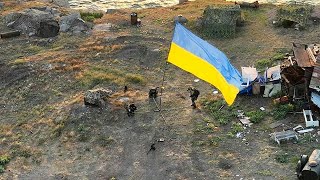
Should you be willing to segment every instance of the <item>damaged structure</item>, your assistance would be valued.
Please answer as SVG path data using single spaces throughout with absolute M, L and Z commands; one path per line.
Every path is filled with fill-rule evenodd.
M 236 29 L 237 25 L 242 21 L 241 14 L 241 10 L 239 5 L 233 5 L 231 6 L 208 6 L 204 11 L 203 15 L 201 19 L 201 28 L 202 33 L 209 37 L 217 37 L 221 38 L 222 37 L 224 38 L 235 37 Z
M 277 11 L 276 23 L 275 24 L 279 26 L 284 26 L 282 27 L 288 28 L 293 27 L 299 30 L 304 28 L 309 24 L 312 11 L 312 7 L 311 6 L 303 5 L 291 5 L 289 6 L 280 6 Z

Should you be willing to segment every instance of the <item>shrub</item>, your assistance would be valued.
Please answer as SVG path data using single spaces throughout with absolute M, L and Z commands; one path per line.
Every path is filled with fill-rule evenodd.
M 263 111 L 257 110 L 259 111 L 251 111 L 246 113 L 246 116 L 247 114 L 250 118 L 250 121 L 253 123 L 257 123 L 261 122 L 264 118 L 266 114 L 264 111 Z
M 232 129 L 231 133 L 234 135 L 238 133 L 239 132 L 243 131 L 243 128 L 241 124 L 239 123 L 232 123 L 231 129 Z
M 144 80 L 142 76 L 141 75 L 133 74 L 127 74 L 126 77 L 126 82 L 134 83 L 135 84 L 139 84 L 144 83 Z
M 10 159 L 9 156 L 3 155 L 5 156 L 0 156 L 0 165 L 7 165 L 5 164 L 9 163 Z
M 282 163 L 288 163 L 290 159 L 290 157 L 288 153 L 283 153 L 279 154 L 276 154 L 276 157 L 275 158 L 277 162 Z
M 235 116 L 236 118 L 236 111 L 235 111 L 233 106 L 225 106 L 224 108 L 220 109 L 226 103 L 222 100 L 214 100 L 216 101 L 207 102 L 205 106 L 206 109 L 208 109 L 211 115 L 217 121 L 221 124 L 224 125 L 229 123 Z
M 95 20 L 93 19 L 101 18 L 103 15 L 103 13 L 99 12 L 81 12 L 80 14 L 82 19 L 85 21 L 92 22 Z
M 286 114 L 289 112 L 294 110 L 294 106 L 291 104 L 286 104 L 284 105 L 279 105 L 275 106 L 275 109 L 273 111 L 273 117 L 277 120 L 281 120 L 279 119 L 285 118 Z
M 266 67 L 271 67 L 272 65 L 272 61 L 269 59 L 259 59 L 261 60 L 257 60 L 255 63 L 256 68 L 259 70 L 265 70 Z

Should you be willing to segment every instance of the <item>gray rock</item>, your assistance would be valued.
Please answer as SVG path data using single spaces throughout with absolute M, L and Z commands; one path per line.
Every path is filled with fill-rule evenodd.
M 7 26 L 16 30 L 20 30 L 22 33 L 27 34 L 37 34 L 38 31 L 40 27 L 40 22 L 43 22 L 48 20 L 52 20 L 54 16 L 50 13 L 49 12 L 41 11 L 37 9 L 28 9 L 26 10 L 21 12 L 17 12 L 8 14 L 5 18 L 5 22 L 7 23 Z
M 54 37 L 58 35 L 60 27 L 59 26 L 58 22 L 54 20 L 48 20 L 46 21 L 40 22 L 40 26 L 37 32 L 37 36 L 45 38 L 52 37 Z
M 84 101 L 85 105 L 92 105 L 101 107 L 105 105 L 105 101 L 111 96 L 113 92 L 110 90 L 101 88 L 97 88 L 99 89 L 90 90 L 85 93 L 84 97 Z
M 62 16 L 59 22 L 60 26 L 60 31 L 63 32 L 68 32 L 77 33 L 89 31 L 90 29 L 89 25 L 86 24 L 81 18 L 80 13 L 73 13 L 71 14 L 66 16 Z
M 61 7 L 63 7 L 70 8 L 70 4 L 69 4 L 68 0 L 53 0 L 53 3 Z
M 185 22 L 186 24 L 188 20 L 184 17 L 181 15 L 177 15 L 179 16 L 174 17 L 174 22 L 178 22 L 184 24 Z

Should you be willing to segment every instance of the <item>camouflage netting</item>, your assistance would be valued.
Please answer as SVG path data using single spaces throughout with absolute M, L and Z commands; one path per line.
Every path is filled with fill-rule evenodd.
M 237 21 L 241 20 L 241 13 L 240 6 L 236 5 L 231 5 L 233 6 L 209 6 L 205 9 L 202 17 L 201 30 L 203 34 L 209 37 L 217 37 L 222 38 L 235 37 Z
M 312 11 L 312 7 L 311 6 L 295 5 L 288 5 L 290 6 L 286 6 L 280 7 L 277 11 L 277 20 L 281 25 L 285 26 L 285 22 L 288 21 L 289 21 L 293 22 L 297 24 L 301 27 L 305 27 L 308 23 L 308 21 L 310 17 Z

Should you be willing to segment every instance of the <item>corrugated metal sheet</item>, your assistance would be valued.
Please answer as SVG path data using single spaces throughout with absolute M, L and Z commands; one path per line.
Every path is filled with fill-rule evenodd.
M 320 92 L 320 63 L 316 63 L 316 64 L 313 71 L 310 83 L 309 88 L 315 89 L 315 90 Z
M 312 92 L 311 95 L 311 101 L 320 108 L 320 95 L 318 93 L 314 92 Z
M 295 59 L 297 62 L 298 66 L 303 67 L 313 67 L 315 63 L 314 62 L 311 58 L 310 59 L 306 49 L 305 45 L 301 45 L 293 44 L 293 48 Z

